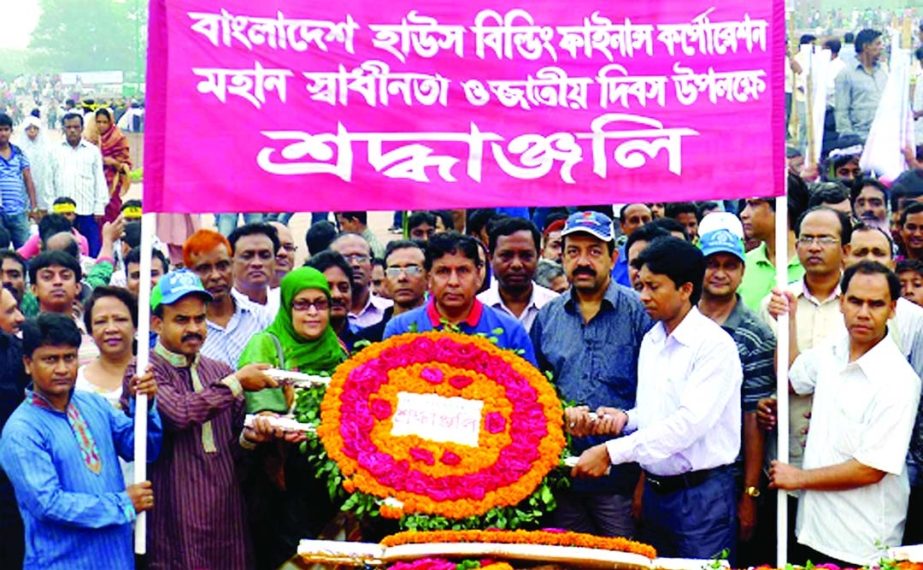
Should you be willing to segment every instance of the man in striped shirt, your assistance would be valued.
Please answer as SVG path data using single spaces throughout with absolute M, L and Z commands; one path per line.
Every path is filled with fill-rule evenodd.
M 109 194 L 104 175 L 102 155 L 99 149 L 82 138 L 83 126 L 83 117 L 76 113 L 67 113 L 63 119 L 65 140 L 56 147 L 54 159 L 51 163 L 51 177 L 55 198 L 66 197 L 72 198 L 77 204 L 77 217 L 74 225 L 81 235 L 85 236 L 89 243 L 91 257 L 97 257 L 102 244 L 101 226 L 106 204 L 109 200 Z
M 243 296 L 232 295 L 233 265 L 231 257 L 232 249 L 228 239 L 218 232 L 204 229 L 196 232 L 186 241 L 183 248 L 184 264 L 198 275 L 212 299 L 207 308 L 207 336 L 201 351 L 204 356 L 223 362 L 236 369 L 240 355 L 253 335 L 264 330 L 274 317 L 267 309 L 249 301 Z
M 253 364 L 236 371 L 224 363 L 202 356 L 201 350 L 207 334 L 205 309 L 212 298 L 192 271 L 178 270 L 163 276 L 151 293 L 152 326 L 160 336 L 150 362 L 157 384 L 158 409 L 164 425 L 164 453 L 150 466 L 150 478 L 158 494 L 158 508 L 151 512 L 148 532 L 149 568 L 246 570 L 252 567 L 252 558 L 238 468 L 244 449 L 252 449 L 261 439 L 243 425 L 246 411 L 243 392 L 278 386 L 263 372 L 268 365 Z M 126 379 L 135 373 L 133 363 L 126 372 Z M 123 394 L 122 405 L 129 404 Z
M 733 228 L 720 227 L 701 236 L 700 245 L 705 256 L 706 266 L 701 299 L 698 305 L 700 312 L 720 325 L 733 339 L 737 347 L 743 372 L 741 395 L 743 420 L 741 446 L 741 453 L 738 457 L 740 495 L 737 502 L 740 544 L 739 556 L 748 562 L 762 555 L 769 556 L 769 552 L 757 552 L 767 541 L 751 541 L 756 527 L 758 499 L 761 494 L 761 477 L 765 448 L 765 435 L 757 422 L 756 411 L 759 400 L 772 394 L 775 387 L 775 372 L 774 359 L 776 344 L 774 333 L 758 316 L 746 307 L 737 291 L 743 279 L 746 259 L 743 244 L 743 228 L 738 219 L 732 217 Z M 709 215 L 703 222 L 703 227 L 708 227 L 707 219 L 715 215 Z
M 21 247 L 29 237 L 29 223 L 27 215 L 27 209 L 35 210 L 36 201 L 35 188 L 31 174 L 30 163 L 20 148 L 10 143 L 10 138 L 12 131 L 12 119 L 4 113 L 0 113 L 0 223 L 9 232 L 15 247 Z

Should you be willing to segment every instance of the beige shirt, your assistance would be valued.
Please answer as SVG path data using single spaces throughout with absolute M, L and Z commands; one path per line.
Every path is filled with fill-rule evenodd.
M 811 295 L 803 280 L 789 285 L 788 290 L 795 294 L 797 301 L 797 313 L 796 320 L 798 348 L 800 353 L 819 345 L 833 333 L 843 332 L 845 328 L 839 303 L 840 291 L 839 286 L 828 299 L 820 300 Z M 807 441 L 807 435 L 813 398 L 811 394 L 803 395 L 792 394 L 790 398 L 789 413 L 789 459 L 791 464 L 800 467 Z M 771 293 L 761 302 L 761 317 L 775 330 L 776 322 L 767 311 Z

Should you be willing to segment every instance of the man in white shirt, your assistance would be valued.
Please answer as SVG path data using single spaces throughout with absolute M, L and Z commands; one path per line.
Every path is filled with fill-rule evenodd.
M 270 288 L 275 274 L 275 265 L 276 255 L 281 246 L 277 230 L 266 223 L 251 223 L 239 227 L 232 231 L 228 238 L 232 251 L 234 286 L 232 293 L 237 300 L 245 304 L 247 300 L 254 305 L 265 308 L 266 312 L 274 317 L 280 306 L 280 288 Z
M 782 490 L 801 490 L 796 531 L 798 541 L 809 549 L 803 556 L 816 563 L 829 561 L 840 566 L 870 565 L 881 556 L 880 548 L 900 545 L 909 501 L 909 489 L 905 459 L 920 396 L 921 381 L 887 333 L 887 323 L 893 315 L 900 292 L 900 281 L 887 267 L 877 262 L 861 261 L 844 272 L 840 304 L 848 333 L 800 354 L 789 374 L 792 389 L 798 394 L 815 394 L 812 418 L 802 469 L 773 460 L 770 470 L 771 485 Z
M 490 226 L 489 233 L 489 243 L 490 261 L 494 278 L 489 289 L 478 295 L 478 300 L 519 320 L 528 333 L 540 309 L 550 301 L 558 297 L 557 293 L 534 282 L 539 256 L 540 232 L 530 221 L 519 218 L 505 218 Z
M 823 48 L 831 51 L 831 60 L 827 66 L 825 82 L 827 94 L 826 103 L 827 109 L 832 108 L 835 104 L 835 92 L 836 86 L 835 81 L 837 76 L 845 69 L 846 65 L 843 60 L 839 55 L 841 50 L 842 44 L 839 39 L 831 38 L 824 42 Z
M 733 566 L 737 532 L 737 495 L 733 466 L 740 448 L 742 370 L 737 348 L 731 337 L 718 324 L 701 314 L 696 307 L 701 293 L 705 267 L 703 253 L 693 245 L 672 236 L 655 239 L 638 257 L 641 302 L 657 324 L 643 337 L 639 358 L 636 406 L 627 412 L 604 407 L 597 410 L 596 434 L 625 435 L 584 451 L 573 471 L 574 476 L 601 477 L 611 465 L 637 462 L 645 472 L 642 514 L 642 539 L 654 545 L 662 557 L 709 559 L 727 549 Z
M 102 220 L 109 195 L 103 169 L 102 155 L 99 149 L 82 138 L 83 126 L 83 117 L 77 113 L 67 113 L 63 119 L 65 140 L 55 147 L 53 159 L 50 164 L 54 198 L 69 197 L 76 202 L 77 215 L 74 226 L 80 234 L 87 238 L 91 257 L 96 257 L 102 244 L 101 232 Z

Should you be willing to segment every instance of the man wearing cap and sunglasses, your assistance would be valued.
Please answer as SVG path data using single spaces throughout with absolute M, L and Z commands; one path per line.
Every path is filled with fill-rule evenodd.
M 151 367 L 158 386 L 157 406 L 164 423 L 164 450 L 159 459 L 150 466 L 150 479 L 159 495 L 158 508 L 151 511 L 148 529 L 149 561 L 151 567 L 246 569 L 251 566 L 251 557 L 243 497 L 237 473 L 236 461 L 241 457 L 241 448 L 250 449 L 265 439 L 264 435 L 244 428 L 245 405 L 243 393 L 278 385 L 263 372 L 269 367 L 262 364 L 248 365 L 235 373 L 227 364 L 199 355 L 207 333 L 205 308 L 212 298 L 194 272 L 180 269 L 163 276 L 151 292 L 152 326 L 160 338 L 151 356 Z M 136 373 L 133 363 L 125 374 L 126 382 Z M 128 410 L 127 386 L 121 403 Z
M 566 410 L 566 429 L 574 438 L 575 451 L 579 452 L 600 443 L 606 438 L 591 437 L 592 419 L 589 413 L 603 406 L 634 407 L 635 399 L 639 348 L 643 337 L 653 324 L 634 292 L 614 282 L 612 268 L 618 256 L 613 236 L 611 219 L 600 213 L 588 211 L 571 214 L 562 230 L 564 267 L 571 289 L 542 307 L 530 330 L 540 369 L 553 375 L 553 381 L 564 398 L 578 405 Z M 635 526 L 631 513 L 633 494 L 640 476 L 638 466 L 634 463 L 613 468 L 607 476 L 596 480 L 575 480 L 569 489 L 558 493 L 554 524 L 568 530 L 607 536 L 634 536 Z
M 775 387 L 774 357 L 776 346 L 774 333 L 757 315 L 747 308 L 737 292 L 743 279 L 746 259 L 743 243 L 744 232 L 740 220 L 731 214 L 715 213 L 704 217 L 701 226 L 703 230 L 699 245 L 705 258 L 706 266 L 701 299 L 698 304 L 699 311 L 721 326 L 732 338 L 737 346 L 743 372 L 741 391 L 741 404 L 743 416 L 741 454 L 738 458 L 740 495 L 738 501 L 739 538 L 743 544 L 738 562 L 755 564 L 772 556 L 771 549 L 757 552 L 757 548 L 770 546 L 768 540 L 750 543 L 757 525 L 757 507 L 761 493 L 761 475 L 765 450 L 765 435 L 757 422 L 757 405 L 760 399 L 771 396 Z

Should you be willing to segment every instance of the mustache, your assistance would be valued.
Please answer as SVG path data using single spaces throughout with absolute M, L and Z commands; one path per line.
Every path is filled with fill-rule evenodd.
M 200 335 L 198 334 L 193 333 L 185 335 L 181 338 L 181 342 L 186 342 L 192 340 L 197 340 L 201 342 L 204 342 L 204 338 Z
M 585 275 L 593 277 L 597 275 L 596 271 L 590 268 L 579 268 L 574 270 L 573 274 L 574 276 L 581 275 Z

